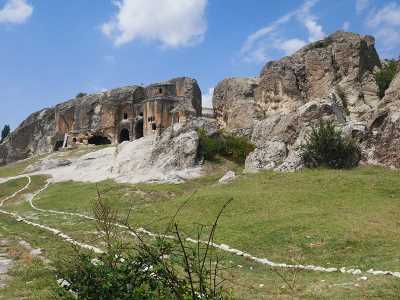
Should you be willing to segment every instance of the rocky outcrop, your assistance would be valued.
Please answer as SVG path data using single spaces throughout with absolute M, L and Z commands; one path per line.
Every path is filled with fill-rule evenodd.
M 256 147 L 255 151 L 250 154 L 246 160 L 246 169 L 249 171 L 257 171 L 263 169 L 269 169 L 283 171 L 291 171 L 296 170 L 302 167 L 302 163 L 299 154 L 299 147 L 305 140 L 306 135 L 311 129 L 315 125 L 321 120 L 331 121 L 342 127 L 345 127 L 345 113 L 341 107 L 331 98 L 325 98 L 309 102 L 298 109 L 294 112 L 288 114 L 282 113 L 271 114 L 268 118 L 260 121 L 256 121 L 251 136 L 251 141 Z
M 199 136 L 197 132 L 200 128 L 211 135 L 217 132 L 217 125 L 215 121 L 207 118 L 197 118 L 183 125 L 178 123 L 167 129 L 156 141 L 151 157 L 152 165 L 164 170 L 183 170 L 199 164 L 201 159 L 198 152 L 199 148 Z
M 149 91 L 158 91 L 151 86 L 146 88 L 139 86 L 129 86 L 95 94 L 85 95 L 80 95 L 75 98 L 47 109 L 31 114 L 0 146 L 0 165 L 14 161 L 24 159 L 32 155 L 48 153 L 63 146 L 65 133 L 75 134 L 74 138 L 79 144 L 79 139 L 90 140 L 91 137 L 100 138 L 105 143 L 119 143 L 121 129 L 127 129 L 132 137 L 137 129 L 132 126 L 137 115 L 144 112 L 144 102 Z M 201 116 L 201 105 L 202 99 L 201 92 L 196 80 L 190 78 L 183 77 L 164 82 L 163 88 L 171 87 L 171 95 L 180 101 L 187 111 L 192 111 L 195 116 Z
M 329 98 L 336 108 L 346 112 L 339 118 L 342 122 L 346 120 L 365 120 L 370 112 L 379 104 L 378 89 L 374 75 L 375 70 L 381 66 L 380 60 L 374 46 L 375 41 L 373 37 L 339 31 L 325 39 L 311 44 L 301 49 L 293 55 L 277 61 L 269 62 L 263 69 L 259 78 L 228 78 L 219 83 L 214 91 L 213 104 L 219 126 L 231 131 L 238 131 L 239 129 L 257 127 L 258 121 L 270 118 L 274 119 L 277 115 L 297 115 L 305 104 L 315 102 Z
M 400 70 L 386 92 L 385 96 L 374 111 L 368 123 L 368 136 L 363 144 L 366 160 L 368 163 L 384 165 L 391 167 L 400 168 Z
M 51 150 L 54 142 L 55 130 L 55 108 L 51 108 L 42 110 L 33 114 L 20 124 L 18 128 L 13 132 L 10 135 L 0 146 L 0 165 L 10 162 L 24 159 L 33 154 L 47 152 Z
M 202 94 L 199 86 L 196 80 L 191 78 L 184 77 L 180 77 L 170 80 L 169 82 L 175 85 L 177 89 L 177 95 L 189 100 L 188 102 L 192 107 L 195 112 L 197 117 L 200 117 L 202 114 Z
M 378 89 L 374 76 L 374 69 L 381 66 L 380 60 L 374 46 L 375 42 L 373 37 L 339 31 L 325 39 L 311 44 L 301 49 L 293 55 L 277 61 L 269 62 L 262 70 L 260 83 L 256 91 L 256 103 L 260 113 L 267 115 L 274 112 L 290 113 L 306 103 L 315 99 L 327 97 L 334 93 L 346 109 L 352 119 L 360 119 L 379 102 Z
M 381 68 L 381 62 L 375 48 L 374 37 L 339 31 L 320 41 L 311 44 L 301 49 L 291 56 L 285 57 L 280 60 L 267 63 L 261 73 L 259 79 L 249 78 L 229 78 L 219 83 L 215 90 L 213 103 L 219 126 L 236 134 L 248 136 L 257 148 L 246 160 L 246 169 L 253 172 L 262 169 L 271 169 L 281 171 L 291 171 L 301 168 L 302 164 L 298 148 L 304 141 L 310 129 L 322 119 L 333 121 L 342 131 L 344 135 L 356 138 L 359 142 L 361 147 L 363 162 L 371 164 L 381 164 L 400 168 L 400 74 L 395 77 L 383 100 L 379 98 L 379 92 L 374 73 Z
M 257 118 L 255 102 L 255 91 L 259 83 L 259 78 L 228 78 L 219 83 L 214 90 L 213 101 L 213 105 L 216 118 L 220 127 L 230 130 L 240 128 L 249 128 L 253 126 L 253 121 Z

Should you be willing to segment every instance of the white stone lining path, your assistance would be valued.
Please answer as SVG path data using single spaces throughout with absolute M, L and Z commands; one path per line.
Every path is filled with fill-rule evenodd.
M 59 237 L 67 242 L 85 249 L 91 250 L 99 255 L 104 252 L 100 249 L 90 245 L 79 242 L 75 240 L 69 236 L 56 229 L 43 225 L 36 223 L 30 221 L 25 218 L 21 217 L 16 213 L 9 212 L 2 209 L 0 209 L 0 214 L 7 215 L 12 217 L 18 221 L 49 232 Z M 29 180 L 27 185 L 23 188 L 16 192 L 12 195 L 6 198 L 0 202 L 0 207 L 2 207 L 6 201 L 11 199 L 28 188 L 32 182 L 30 176 L 25 176 Z M 33 198 L 45 190 L 49 186 L 48 182 L 45 187 L 36 192 L 32 195 L 29 195 Z M 1 182 L 4 183 L 16 179 L 20 178 L 22 177 L 13 177 Z
M 319 266 L 309 265 L 294 265 L 283 263 L 275 263 L 266 258 L 259 258 L 247 253 L 224 244 L 210 243 L 215 248 L 234 255 L 246 258 L 251 261 L 264 265 L 276 268 L 293 269 L 330 273 L 334 273 L 338 272 L 344 274 L 348 274 L 360 276 L 371 275 L 378 276 L 385 275 L 400 278 L 400 272 L 384 271 L 371 269 L 367 271 L 363 271 L 355 268 L 337 267 L 333 267 L 327 268 Z M 85 244 L 76 241 L 67 235 L 55 229 L 42 225 L 31 222 L 12 213 L 0 210 L 0 213 L 6 214 L 15 217 L 17 220 L 36 227 L 49 231 L 65 240 L 65 241 L 86 249 L 92 250 L 96 253 L 104 253 L 101 249 Z M 28 197 L 28 201 L 34 210 L 41 212 L 74 216 L 93 221 L 97 220 L 94 218 L 83 214 L 41 209 L 33 204 L 33 199 L 49 187 L 51 181 L 48 181 L 46 185 L 41 189 Z M 169 239 L 175 239 L 174 236 L 156 234 L 139 227 L 137 231 L 153 237 L 161 237 Z M 197 240 L 190 238 L 186 238 L 186 241 L 192 243 L 197 243 Z M 120 224 L 113 224 L 116 226 L 123 229 L 129 229 L 128 227 Z M 28 189 L 25 187 L 17 192 L 14 196 L 22 191 Z M 21 177 L 14 177 L 2 182 L 16 179 Z M 30 176 L 24 176 L 29 178 L 29 186 L 31 182 Z M 204 244 L 207 244 L 207 241 L 199 241 Z M 11 195 L 8 199 L 12 199 Z

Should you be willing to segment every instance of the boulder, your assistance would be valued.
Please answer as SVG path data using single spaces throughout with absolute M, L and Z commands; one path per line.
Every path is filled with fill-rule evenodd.
M 236 176 L 235 172 L 231 171 L 229 171 L 220 179 L 219 180 L 219 184 L 226 184 L 232 182 L 236 177 Z
M 245 164 L 245 169 L 252 172 L 264 169 L 265 170 L 269 170 L 274 169 L 278 166 L 281 165 L 287 156 L 287 151 L 286 144 L 282 142 L 271 141 L 266 143 L 261 147 L 254 150 L 247 158 Z

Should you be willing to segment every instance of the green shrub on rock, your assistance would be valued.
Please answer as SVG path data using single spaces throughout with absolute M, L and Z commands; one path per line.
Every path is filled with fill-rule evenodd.
M 200 140 L 200 144 L 199 149 L 200 155 L 204 157 L 205 160 L 212 161 L 218 161 L 219 156 L 233 161 L 239 164 L 244 164 L 246 158 L 255 148 L 255 146 L 249 142 L 249 140 L 245 137 L 239 137 L 226 133 L 222 131 L 215 135 L 209 136 L 205 130 L 201 129 L 198 132 Z
M 383 66 L 381 70 L 380 70 L 375 73 L 375 78 L 379 88 L 379 94 L 380 98 L 384 98 L 386 90 L 388 89 L 395 76 L 397 72 L 397 65 L 396 61 L 392 60 L 386 62 Z
M 337 169 L 349 169 L 357 166 L 360 160 L 360 151 L 358 146 L 354 140 L 350 138 L 344 138 L 341 131 L 335 128 L 335 126 L 330 122 L 325 122 L 321 121 L 318 126 L 313 127 L 311 132 L 306 139 L 306 143 L 300 147 L 301 152 L 301 156 L 306 167 L 312 168 L 319 167 L 327 167 Z

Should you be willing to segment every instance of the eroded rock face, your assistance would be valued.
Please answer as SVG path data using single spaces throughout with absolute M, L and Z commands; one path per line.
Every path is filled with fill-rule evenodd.
M 24 121 L 20 125 L 0 146 L 0 165 L 14 161 L 24 159 L 33 154 L 51 151 L 54 142 L 55 130 L 55 108 L 50 108 L 35 113 L 30 116 Z
M 225 128 L 229 130 L 240 128 L 250 128 L 253 124 L 253 120 L 257 118 L 255 102 L 255 91 L 259 83 L 259 78 L 228 78 L 219 83 L 214 90 L 213 101 L 213 106 L 218 123 L 221 128 Z
M 374 46 L 375 42 L 373 37 L 344 32 L 336 32 L 324 40 L 313 43 L 300 50 L 293 55 L 277 61 L 269 62 L 261 72 L 261 80 L 256 92 L 255 98 L 258 109 L 266 116 L 271 113 L 276 112 L 290 113 L 313 99 L 328 97 L 333 93 L 344 103 L 353 119 L 359 119 L 379 102 L 378 89 L 373 75 L 374 69 L 381 66 L 379 58 Z
M 299 108 L 294 112 L 288 114 L 282 113 L 276 113 L 271 115 L 263 120 L 255 122 L 251 137 L 251 141 L 256 147 L 255 151 L 250 154 L 246 160 L 246 170 L 251 172 L 266 169 L 282 171 L 293 171 L 301 168 L 302 164 L 299 153 L 299 146 L 303 144 L 307 135 L 320 120 L 333 121 L 339 126 L 345 127 L 345 113 L 341 107 L 337 105 L 333 98 L 326 98 L 324 99 L 318 99 L 309 102 Z
M 385 96 L 374 111 L 371 118 L 369 119 L 368 136 L 363 145 L 366 163 L 379 164 L 391 167 L 400 168 L 400 72 L 398 72 L 395 78 L 386 92 Z
M 344 136 L 355 137 L 360 144 L 363 162 L 371 164 L 380 164 L 400 168 L 400 73 L 393 81 L 384 98 L 379 100 L 379 91 L 374 74 L 382 65 L 374 46 L 375 42 L 373 37 L 338 31 L 325 39 L 311 44 L 301 49 L 293 55 L 277 61 L 269 62 L 263 69 L 259 79 L 225 79 L 216 88 L 213 102 L 219 126 L 235 134 L 248 136 L 257 148 L 246 160 L 246 170 L 253 171 L 264 169 L 272 169 L 280 171 L 292 171 L 301 168 L 302 164 L 298 148 L 305 140 L 312 127 L 322 119 L 332 121 L 342 131 Z
M 93 143 L 120 143 L 123 129 L 128 131 L 128 136 L 123 138 L 132 140 L 138 135 L 143 135 L 143 123 L 149 120 L 143 121 L 144 104 L 149 92 L 158 91 L 152 85 L 146 88 L 139 86 L 129 86 L 100 93 L 80 96 L 55 106 L 32 114 L 0 145 L 0 165 L 27 158 L 32 155 L 48 153 L 65 145 L 64 140 L 65 134 L 69 135 L 68 145 L 87 142 L 91 144 L 90 139 L 103 139 L 99 141 L 93 141 Z M 189 111 L 193 111 L 195 116 L 201 116 L 202 110 L 201 106 L 202 100 L 201 92 L 196 80 L 190 78 L 183 77 L 170 80 L 164 83 L 163 89 L 171 88 L 171 96 L 177 101 L 185 102 L 183 106 Z M 171 122 L 172 112 L 164 111 L 168 118 L 161 118 Z M 136 126 L 140 123 L 137 119 L 140 114 L 142 118 L 142 129 Z M 168 91 L 163 90 L 161 95 L 165 95 Z M 174 101 L 171 106 L 179 106 Z M 166 124 L 156 124 L 160 128 Z M 162 98 L 160 101 L 169 101 Z M 157 95 L 151 95 L 157 99 Z

